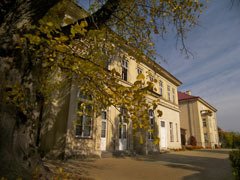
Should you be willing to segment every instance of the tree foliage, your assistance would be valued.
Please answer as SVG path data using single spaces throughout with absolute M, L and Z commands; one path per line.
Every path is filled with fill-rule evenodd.
M 45 98 L 45 103 L 50 104 L 54 101 L 55 96 L 51 95 L 57 91 L 55 89 L 59 90 L 64 83 L 62 82 L 70 82 L 71 81 L 76 84 L 81 93 L 92 97 L 90 103 L 93 104 L 96 113 L 100 113 L 102 109 L 105 109 L 110 106 L 115 106 L 118 110 L 120 106 L 127 109 L 127 119 L 131 119 L 133 126 L 133 131 L 141 131 L 139 138 L 143 139 L 144 133 L 150 129 L 148 111 L 150 109 L 156 109 L 158 101 L 147 102 L 146 97 L 149 92 L 153 90 L 154 84 L 151 82 L 146 81 L 144 75 L 140 74 L 137 78 L 137 81 L 128 88 L 120 83 L 120 73 L 114 69 L 109 70 L 107 67 L 110 63 L 119 63 L 119 60 L 114 60 L 118 62 L 109 62 L 109 57 L 113 56 L 117 58 L 122 55 L 116 52 L 120 50 L 105 40 L 105 32 L 103 29 L 99 30 L 86 30 L 88 25 L 86 21 L 81 21 L 81 24 L 75 24 L 70 31 L 71 33 L 68 37 L 56 28 L 53 23 L 48 21 L 47 23 L 39 22 L 42 24 L 38 27 L 33 26 L 30 30 L 31 33 L 26 33 L 20 40 L 18 48 L 25 52 L 22 53 L 31 54 L 31 63 L 38 71 L 37 76 L 41 75 L 34 84 L 37 85 L 36 89 Z M 20 101 L 16 101 L 14 106 L 21 106 L 26 113 L 27 106 L 24 107 Z M 83 103 L 80 108 L 84 108 L 89 104 Z M 81 36 L 81 38 L 76 39 L 76 36 Z M 57 34 L 57 36 L 53 36 L 52 34 Z
M 218 130 L 219 134 L 219 139 L 221 143 L 221 146 L 224 148 L 240 148 L 240 133 L 238 132 L 233 132 L 223 131 L 223 130 L 219 128 Z
M 67 5 L 70 1 L 62 1 L 54 0 L 8 1 L 1 2 L 0 37 L 1 66 L 0 70 L 1 84 L 0 90 L 1 130 L 7 121 L 13 123 L 12 127 L 1 132 L 1 145 L 5 136 L 13 145 L 17 140 L 13 138 L 18 137 L 19 129 L 23 129 L 26 137 L 31 137 L 25 142 L 26 148 L 20 157 L 27 160 L 30 156 L 30 147 L 36 148 L 41 124 L 45 121 L 43 113 L 44 107 L 52 106 L 58 104 L 57 97 L 62 95 L 59 91 L 69 92 L 70 83 L 74 83 L 83 92 L 90 93 L 93 97 L 93 103 L 97 111 L 110 106 L 120 107 L 124 106 L 128 111 L 129 118 L 133 123 L 133 130 L 141 132 L 149 131 L 148 108 L 155 109 L 158 102 L 146 102 L 146 96 L 153 87 L 153 83 L 146 82 L 145 78 L 140 76 L 132 86 L 128 87 L 121 85 L 119 71 L 105 68 L 112 63 L 121 63 L 121 50 L 129 46 L 140 49 L 134 52 L 134 56 L 144 57 L 144 54 L 154 57 L 153 33 L 163 36 L 170 28 L 174 29 L 182 45 L 182 50 L 187 51 L 184 44 L 184 39 L 187 31 L 197 24 L 197 19 L 204 7 L 202 2 L 190 0 L 166 0 L 154 1 L 136 0 L 124 1 L 120 0 L 94 1 L 89 12 L 74 19 L 65 19 L 65 26 L 61 26 Z M 8 150 L 16 146 L 2 147 L 1 152 L 15 153 L 15 150 Z M 21 155 L 16 152 L 14 156 Z
M 232 173 L 235 178 L 235 179 L 239 179 L 240 177 L 240 149 L 236 150 L 234 150 L 230 152 L 229 153 L 229 158 L 231 162 L 232 169 Z
M 154 0 L 147 1 L 143 0 L 135 1 L 137 0 L 132 0 L 128 1 L 115 1 L 110 4 L 117 4 L 117 8 L 112 12 L 111 17 L 106 21 L 104 23 L 119 35 L 125 38 L 129 44 L 136 47 L 149 56 L 154 58 L 156 54 L 155 54 L 153 38 L 157 35 L 164 37 L 164 34 L 168 32 L 171 29 L 173 29 L 181 45 L 181 50 L 185 53 L 189 53 L 185 45 L 184 40 L 186 34 L 191 28 L 197 24 L 197 19 L 200 14 L 204 8 L 204 2 L 199 1 L 187 0 L 177 1 L 179 0 L 168 1 L 170 0 L 162 0 L 158 1 Z M 90 7 L 90 12 L 94 12 L 102 8 L 103 3 L 104 5 L 105 0 L 97 0 L 99 1 L 94 1 Z

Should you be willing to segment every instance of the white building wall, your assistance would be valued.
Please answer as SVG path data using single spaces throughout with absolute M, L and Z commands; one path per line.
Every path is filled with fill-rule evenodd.
M 165 107 L 160 105 L 159 109 L 162 110 L 163 114 L 162 117 L 156 118 L 158 119 L 157 121 L 159 129 L 161 129 L 160 126 L 160 121 L 164 121 L 167 133 L 167 149 L 177 149 L 181 148 L 181 144 L 180 127 L 180 121 L 179 112 L 177 109 L 175 110 Z M 173 141 L 170 140 L 170 122 L 174 123 L 173 124 Z M 160 130 L 159 135 L 160 137 L 161 131 L 161 130 Z M 160 148 L 162 148 L 161 145 L 161 143 L 160 144 Z M 177 125 L 177 130 L 176 127 L 176 123 Z M 161 141 L 161 139 L 159 140 Z
M 124 55 L 124 57 L 128 62 L 128 82 L 122 80 L 120 83 L 126 86 L 129 86 L 136 81 L 138 67 L 142 68 L 144 74 L 147 82 L 149 79 L 149 73 L 158 81 L 154 82 L 155 86 L 155 93 L 159 93 L 160 89 L 159 85 L 159 81 L 162 80 L 163 84 L 163 92 L 162 96 L 158 95 L 155 96 L 149 95 L 150 101 L 159 98 L 160 104 L 157 108 L 155 112 L 157 112 L 157 110 L 161 110 L 163 113 L 162 117 L 157 117 L 157 113 L 155 113 L 155 120 L 160 140 L 161 142 L 160 133 L 160 122 L 161 120 L 165 121 L 166 134 L 167 142 L 167 149 L 177 149 L 181 148 L 180 123 L 179 111 L 177 95 L 177 86 L 169 80 L 154 71 L 144 64 L 137 61 L 132 57 Z M 107 109 L 107 125 L 106 148 L 107 151 L 112 151 L 119 150 L 119 114 L 119 110 L 112 106 Z M 94 119 L 94 126 L 93 137 L 90 139 L 86 139 L 76 138 L 72 137 L 71 141 L 74 141 L 74 144 L 79 144 L 83 143 L 89 145 L 89 149 L 91 149 L 91 153 L 95 154 L 94 150 L 98 155 L 100 150 L 101 136 L 101 117 L 99 117 Z M 131 124 L 131 120 L 128 124 L 127 150 L 133 150 L 133 142 Z M 69 110 L 70 114 L 68 125 L 68 128 L 74 131 L 71 119 L 77 116 L 73 114 L 76 108 L 77 107 L 71 106 Z M 121 75 L 121 61 L 119 60 L 110 65 L 109 69 L 115 68 Z M 172 122 L 173 126 L 173 141 L 170 140 L 170 134 L 169 123 Z M 167 86 L 168 84 L 171 88 L 171 99 L 168 101 Z M 175 99 L 173 102 L 172 93 L 172 89 L 176 90 L 175 91 Z M 74 103 L 75 100 L 72 97 L 70 104 Z M 69 149 L 78 149 L 76 146 Z M 80 151 L 84 153 L 84 149 Z M 161 150 L 161 146 L 159 145 L 159 146 Z

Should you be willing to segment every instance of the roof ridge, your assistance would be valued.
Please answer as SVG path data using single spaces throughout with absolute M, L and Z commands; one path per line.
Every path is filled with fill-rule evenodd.
M 194 96 L 189 94 L 185 92 L 178 91 L 178 97 L 180 101 L 183 100 L 192 99 L 201 98 L 198 96 Z

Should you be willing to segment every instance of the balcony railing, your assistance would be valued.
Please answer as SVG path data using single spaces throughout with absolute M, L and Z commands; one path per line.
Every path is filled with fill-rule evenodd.
M 202 116 L 212 116 L 212 111 L 208 110 L 201 110 L 200 112 Z

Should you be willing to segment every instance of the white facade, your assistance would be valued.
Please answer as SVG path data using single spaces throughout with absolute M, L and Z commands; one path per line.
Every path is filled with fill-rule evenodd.
M 197 142 L 197 144 L 195 145 L 205 148 L 213 148 L 219 145 L 217 122 L 216 114 L 217 110 L 212 106 L 202 99 L 202 98 L 185 93 L 179 92 L 179 100 L 180 112 L 181 128 L 185 130 L 185 134 L 182 136 L 184 136 L 186 140 L 183 145 L 189 145 L 191 144 L 190 139 L 191 136 L 195 137 Z

